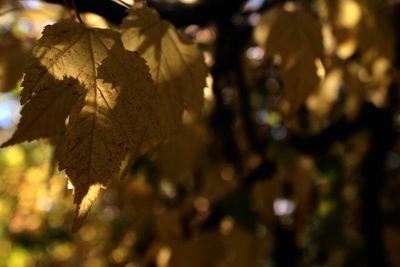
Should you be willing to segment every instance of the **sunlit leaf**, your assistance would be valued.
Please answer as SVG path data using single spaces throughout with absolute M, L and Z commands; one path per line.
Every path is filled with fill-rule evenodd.
M 142 152 L 142 147 L 147 147 L 156 142 L 155 137 L 160 138 L 159 125 L 153 111 L 158 108 L 157 99 L 153 98 L 151 77 L 144 62 L 137 54 L 125 50 L 122 45 L 119 34 L 110 30 L 89 29 L 80 24 L 70 21 L 63 21 L 46 28 L 35 49 L 24 79 L 21 100 L 25 105 L 22 113 L 26 118 L 21 119 L 20 129 L 7 145 L 24 140 L 31 140 L 38 137 L 47 137 L 57 134 L 56 126 L 61 130 L 69 110 L 71 109 L 65 134 L 58 146 L 58 157 L 60 171 L 64 168 L 74 187 L 75 202 L 78 206 L 73 230 L 78 229 L 101 188 L 105 187 L 110 179 L 119 175 L 121 162 L 125 159 L 127 153 L 136 154 Z M 56 104 L 64 92 L 68 95 L 80 95 L 74 100 L 69 100 Z M 37 125 L 32 124 L 34 118 Z M 36 131 L 27 131 L 36 128 Z
M 35 94 L 23 107 L 21 111 L 21 119 L 18 125 L 17 129 L 13 135 L 3 146 L 7 146 L 26 141 L 31 141 L 36 139 L 53 137 L 61 135 L 64 133 L 66 120 L 79 95 L 69 88 L 74 85 L 74 81 L 66 79 L 60 82 L 54 81 L 52 85 L 52 89 L 43 91 L 39 94 Z
M 296 9 L 292 10 L 286 10 L 280 7 L 276 7 L 265 13 L 261 19 L 255 30 L 255 39 L 260 45 L 264 47 L 268 56 L 273 57 L 278 57 L 281 64 L 281 73 L 284 85 L 284 94 L 290 105 L 290 110 L 294 111 L 302 105 L 309 94 L 317 89 L 321 78 L 318 74 L 318 65 L 324 67 L 320 64 L 323 54 L 321 26 L 318 21 L 308 13 Z
M 195 112 L 201 112 L 203 101 L 203 90 L 206 85 L 206 81 L 207 71 L 202 54 L 198 49 L 195 44 L 185 40 L 179 35 L 173 25 L 166 21 L 161 19 L 155 10 L 147 7 L 143 4 L 137 3 L 133 7 L 128 16 L 121 26 L 122 37 L 125 47 L 129 50 L 136 51 L 145 58 L 150 68 L 152 76 L 155 82 L 155 89 L 160 100 L 161 104 L 159 111 L 162 118 L 162 124 L 170 131 L 174 131 L 177 125 L 180 121 L 185 108 Z

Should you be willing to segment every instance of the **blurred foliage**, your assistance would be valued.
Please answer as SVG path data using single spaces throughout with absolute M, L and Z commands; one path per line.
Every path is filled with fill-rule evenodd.
M 237 53 L 221 56 L 222 51 L 228 51 L 234 34 L 227 37 L 218 22 L 182 27 L 182 32 L 199 44 L 214 75 L 208 78 L 202 118 L 196 118 L 186 113 L 181 130 L 151 153 L 143 156 L 135 162 L 126 178 L 112 183 L 93 207 L 85 225 L 74 235 L 69 231 L 73 216 L 72 192 L 64 173 L 54 172 L 52 147 L 44 140 L 0 149 L 0 267 L 63 266 L 104 267 L 108 266 L 143 267 L 191 266 L 195 267 L 344 266 L 368 266 L 368 240 L 363 231 L 367 197 L 364 196 L 369 176 L 376 177 L 378 196 L 370 195 L 376 200 L 380 213 L 382 244 L 388 266 L 400 267 L 400 140 L 399 74 L 396 65 L 396 37 L 400 36 L 395 20 L 400 13 L 397 1 L 369 0 L 316 0 L 291 2 L 279 1 L 248 1 L 242 9 L 230 18 L 240 40 L 248 28 L 251 33 Z M 0 13 L 0 92 L 13 91 L 0 97 L 0 140 L 5 141 L 10 135 L 17 119 L 17 98 L 24 60 L 44 26 L 70 14 L 63 6 L 37 1 L 2 0 Z M 321 29 L 323 52 L 313 50 L 315 43 L 307 43 L 308 20 L 313 20 Z M 86 14 L 82 16 L 89 26 L 116 27 L 98 15 Z M 386 151 L 380 152 L 380 143 L 391 138 L 380 115 L 390 118 L 390 128 L 396 135 Z M 179 1 L 161 1 L 150 1 L 173 8 Z M 307 15 L 307 20 L 299 18 L 295 26 L 291 16 Z M 374 113 L 365 108 L 366 103 L 372 103 Z M 192 7 L 197 1 L 180 1 Z M 239 58 L 239 62 L 229 63 L 233 57 Z

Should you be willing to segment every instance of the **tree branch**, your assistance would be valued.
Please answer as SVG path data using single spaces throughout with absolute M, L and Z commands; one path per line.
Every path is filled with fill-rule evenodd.
M 245 0 L 231 0 L 227 5 L 226 1 L 220 0 L 207 1 L 196 5 L 188 5 L 180 3 L 171 4 L 167 3 L 161 3 L 148 0 L 148 5 L 158 10 L 162 18 L 169 20 L 177 27 L 191 25 L 189 24 L 205 25 L 213 21 L 222 20 L 229 21 L 230 18 L 234 13 L 239 11 Z M 127 8 L 111 0 L 82 0 L 76 1 L 76 5 L 79 12 L 89 12 L 97 14 L 103 17 L 114 24 L 120 24 L 125 16 L 127 15 Z M 63 0 L 42 0 L 46 2 L 63 5 Z

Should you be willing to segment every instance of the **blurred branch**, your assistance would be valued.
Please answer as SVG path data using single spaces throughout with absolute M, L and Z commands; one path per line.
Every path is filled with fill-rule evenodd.
M 97 14 L 116 24 L 120 24 L 123 18 L 127 15 L 126 8 L 110 0 L 80 0 L 76 2 L 76 7 L 79 12 L 89 12 Z M 64 0 L 42 0 L 45 2 L 56 4 L 64 5 Z
M 245 0 L 231 0 L 228 5 L 225 1 L 212 1 L 195 5 L 188 5 L 180 3 L 161 3 L 148 0 L 148 5 L 156 8 L 162 17 L 169 20 L 177 26 L 186 26 L 192 24 L 204 25 L 216 20 L 229 20 L 232 14 L 240 9 Z M 79 12 L 91 12 L 99 15 L 116 24 L 120 24 L 125 16 L 127 15 L 127 6 L 112 0 L 81 0 L 76 2 L 77 8 Z M 63 0 L 42 0 L 46 2 L 63 5 Z

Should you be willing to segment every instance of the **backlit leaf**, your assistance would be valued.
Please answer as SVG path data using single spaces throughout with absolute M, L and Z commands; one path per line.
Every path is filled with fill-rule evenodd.
M 146 62 L 136 54 L 124 49 L 119 34 L 110 30 L 98 29 L 89 29 L 82 25 L 71 21 L 63 21 L 51 26 L 47 26 L 35 49 L 24 79 L 21 100 L 25 105 L 22 112 L 23 116 L 18 129 L 14 136 L 6 145 L 37 138 L 58 136 L 57 127 L 61 130 L 70 111 L 65 133 L 56 149 L 60 170 L 64 169 L 74 187 L 74 202 L 78 205 L 73 230 L 78 229 L 100 191 L 113 178 L 118 177 L 121 163 L 127 154 L 136 155 L 157 142 L 161 137 L 159 124 L 154 112 L 159 105 L 153 95 L 153 85 Z
M 260 45 L 264 47 L 268 56 L 273 57 L 278 57 L 281 64 L 281 73 L 284 85 L 284 94 L 290 105 L 290 110 L 293 111 L 300 107 L 304 102 L 309 94 L 318 88 L 321 77 L 319 69 L 323 68 L 321 61 L 323 54 L 321 27 L 318 21 L 309 14 L 304 11 L 295 9 L 286 10 L 280 7 L 276 7 L 263 15 L 255 30 L 255 39 Z
M 1 146 L 7 146 L 26 141 L 30 141 L 42 138 L 47 138 L 60 135 L 64 133 L 66 119 L 70 111 L 78 96 L 78 94 L 74 94 L 72 90 L 68 86 L 71 82 L 66 80 L 60 81 L 55 81 L 51 90 L 45 90 L 39 94 L 35 94 L 24 106 L 21 111 L 21 119 L 15 132 L 11 138 Z
M 159 111 L 163 128 L 168 129 L 168 133 L 176 130 L 177 124 L 181 121 L 181 117 L 185 108 L 195 112 L 200 112 L 203 101 L 203 90 L 206 84 L 206 79 L 207 71 L 202 54 L 195 45 L 183 39 L 177 32 L 173 25 L 168 22 L 161 19 L 155 10 L 147 7 L 141 3 L 136 3 L 133 7 L 128 16 L 121 25 L 122 39 L 126 48 L 131 51 L 136 51 L 146 60 L 149 65 L 152 76 L 155 82 L 155 89 L 161 104 Z

